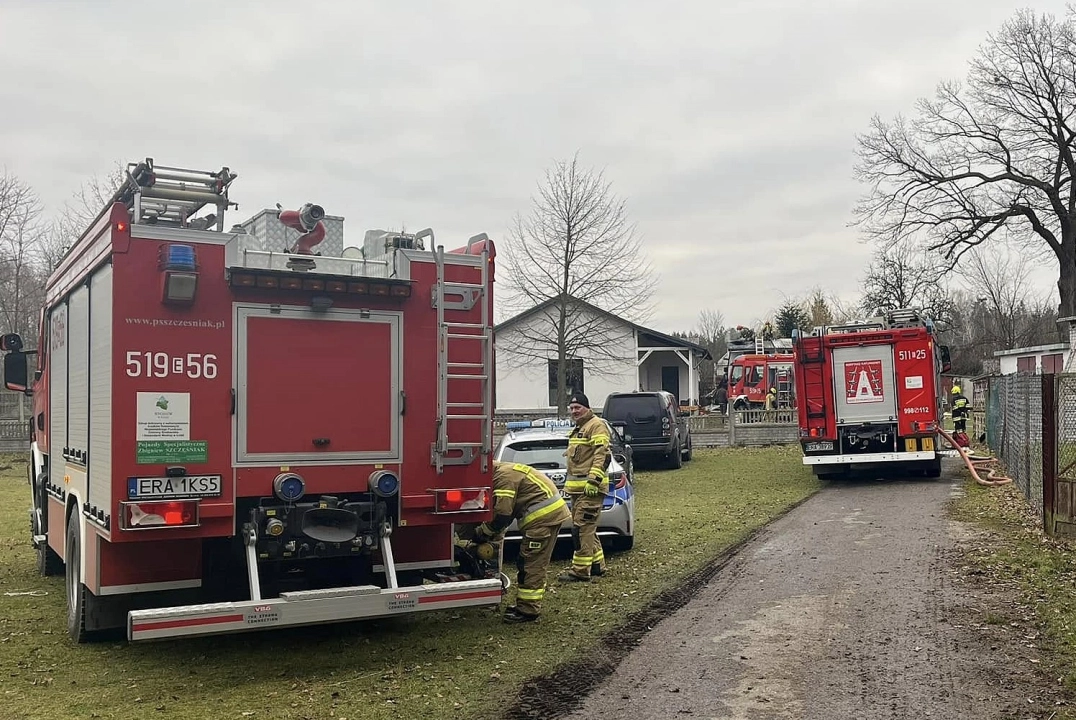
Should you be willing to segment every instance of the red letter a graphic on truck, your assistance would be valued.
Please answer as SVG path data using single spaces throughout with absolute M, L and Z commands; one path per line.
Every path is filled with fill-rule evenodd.
M 884 398 L 882 379 L 882 362 L 878 360 L 845 362 L 846 392 L 846 402 L 850 404 L 883 402 Z

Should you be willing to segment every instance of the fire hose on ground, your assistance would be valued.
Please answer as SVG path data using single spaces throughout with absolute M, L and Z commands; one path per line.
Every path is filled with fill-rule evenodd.
M 1000 461 L 995 457 L 972 455 L 970 448 L 962 446 L 946 431 L 939 426 L 938 430 L 942 436 L 946 438 L 950 445 L 958 451 L 965 464 L 978 484 L 985 486 L 996 486 L 1011 483 L 1014 479 L 1000 474 L 1000 468 L 995 467 Z M 979 471 L 986 471 L 987 475 L 985 479 L 979 475 Z

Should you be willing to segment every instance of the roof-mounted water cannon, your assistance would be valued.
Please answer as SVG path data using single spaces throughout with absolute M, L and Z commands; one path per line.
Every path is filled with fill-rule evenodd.
M 314 255 L 313 248 L 319 244 L 325 238 L 326 228 L 323 220 L 325 212 L 322 206 L 306 202 L 299 210 L 282 210 L 280 205 L 276 206 L 280 209 L 279 221 L 286 226 L 302 233 L 296 240 L 292 247 L 285 248 L 285 252 L 303 255 Z

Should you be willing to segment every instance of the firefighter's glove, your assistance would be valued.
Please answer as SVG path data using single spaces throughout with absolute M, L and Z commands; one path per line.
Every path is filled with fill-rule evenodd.
M 479 544 L 488 542 L 493 538 L 494 533 L 487 523 L 483 523 L 475 528 L 474 535 L 474 543 Z
M 588 481 L 585 486 L 584 490 L 584 494 L 588 497 L 594 497 L 598 496 L 602 494 L 601 488 L 597 484 Z

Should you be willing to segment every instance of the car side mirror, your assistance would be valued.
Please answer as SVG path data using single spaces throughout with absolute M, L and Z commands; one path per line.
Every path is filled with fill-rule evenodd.
M 28 392 L 28 369 L 27 354 L 21 351 L 13 351 L 5 354 L 4 359 L 4 385 L 6 389 L 19 392 Z

